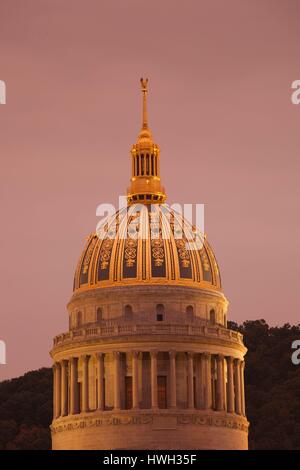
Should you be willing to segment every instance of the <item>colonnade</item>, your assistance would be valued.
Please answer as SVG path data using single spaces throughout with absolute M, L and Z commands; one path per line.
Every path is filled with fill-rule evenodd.
M 150 154 L 137 154 L 133 157 L 132 162 L 132 175 L 136 177 L 137 176 L 157 176 L 159 172 L 159 161 L 157 155 Z
M 244 361 L 233 357 L 220 354 L 186 352 L 187 370 L 187 395 L 186 399 L 187 409 L 199 409 L 221 411 L 245 416 L 244 373 Z M 89 365 L 90 355 L 80 355 L 82 365 L 81 370 L 82 375 L 81 384 L 81 399 L 79 399 L 78 374 L 78 366 L 79 356 L 53 363 L 54 378 L 54 387 L 53 400 L 54 418 L 71 414 L 90 411 L 89 402 Z M 168 351 L 169 359 L 167 379 L 169 389 L 167 408 L 174 409 L 178 408 L 177 395 L 178 378 L 177 373 L 177 351 Z M 105 353 L 100 352 L 95 355 L 97 372 L 96 393 L 96 410 L 105 411 L 105 374 L 104 363 Z M 116 350 L 113 354 L 114 361 L 113 366 L 113 410 L 121 410 L 121 354 L 126 354 Z M 150 351 L 151 408 L 155 410 L 164 406 L 159 403 L 158 386 L 158 357 L 159 351 Z M 131 351 L 132 362 L 131 366 L 132 394 L 131 407 L 136 410 L 140 408 L 139 395 L 140 378 L 138 364 L 139 351 Z

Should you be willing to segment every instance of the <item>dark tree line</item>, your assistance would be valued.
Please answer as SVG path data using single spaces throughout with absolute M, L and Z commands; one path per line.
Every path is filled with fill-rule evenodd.
M 300 325 L 294 326 L 286 324 L 281 327 L 269 327 L 263 319 L 254 321 L 247 321 L 240 325 L 230 321 L 228 327 L 240 331 L 244 336 L 244 342 L 248 349 L 245 373 L 247 416 L 250 422 L 249 443 L 250 449 L 300 449 L 300 366 L 293 365 L 291 359 L 292 350 L 291 345 L 294 340 L 300 339 Z M 30 372 L 21 377 L 0 383 L 0 450 L 9 449 L 49 449 L 51 445 L 49 427 L 52 417 L 52 369 L 44 368 L 39 370 Z
M 300 325 L 294 326 L 286 324 L 281 327 L 270 327 L 264 320 L 248 321 L 239 326 L 231 321 L 228 327 L 240 331 L 244 336 L 244 341 L 248 351 L 246 356 L 245 383 L 247 415 L 250 422 L 249 439 L 249 445 L 250 449 L 287 450 L 300 449 L 300 366 L 292 365 L 291 356 L 294 351 L 291 347 L 292 342 L 300 338 Z
M 48 368 L 43 368 L 36 371 L 29 372 L 21 377 L 6 381 L 0 383 L 0 450 L 41 449 L 49 449 L 51 446 L 51 441 L 49 427 L 52 417 L 52 369 Z

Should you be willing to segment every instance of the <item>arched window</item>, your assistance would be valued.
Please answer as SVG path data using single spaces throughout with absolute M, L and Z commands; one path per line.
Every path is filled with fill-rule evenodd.
M 96 322 L 99 323 L 101 322 L 102 318 L 102 310 L 99 306 L 99 308 L 97 308 L 96 315 Z
M 124 311 L 126 321 L 127 320 L 132 320 L 133 313 L 132 308 L 132 306 L 130 305 L 126 305 Z
M 165 312 L 164 305 L 162 304 L 158 304 L 156 307 L 156 320 L 159 321 L 164 321 L 165 317 Z
M 194 309 L 192 305 L 190 305 L 186 307 L 186 314 L 188 319 L 191 320 L 193 319 L 194 315 Z
M 216 316 L 215 311 L 216 310 L 212 309 L 210 311 L 210 319 L 209 317 L 210 323 L 215 324 L 216 322 Z
M 82 325 L 82 320 L 83 320 L 82 316 L 82 312 L 80 311 L 77 312 L 76 321 L 76 325 L 77 327 L 81 327 Z

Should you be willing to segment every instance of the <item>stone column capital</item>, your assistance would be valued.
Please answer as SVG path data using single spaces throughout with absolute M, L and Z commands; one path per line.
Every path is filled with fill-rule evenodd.
M 121 355 L 120 351 L 114 351 L 113 354 L 114 359 L 119 359 L 120 357 L 120 353 Z
M 104 353 L 102 352 L 97 352 L 96 354 L 95 352 L 95 357 L 97 360 L 101 360 L 104 359 Z
M 64 359 L 60 361 L 60 364 L 62 368 L 67 368 L 68 364 L 68 360 Z
M 209 360 L 211 357 L 211 353 L 207 352 L 203 352 L 202 355 L 204 360 Z
M 224 355 L 222 354 L 218 354 L 216 357 L 217 361 L 220 362 L 224 360 Z
M 234 358 L 231 356 L 226 356 L 226 360 L 228 364 L 233 364 Z
M 189 351 L 187 352 L 188 358 L 193 358 L 194 356 L 194 352 L 193 351 Z
M 139 352 L 140 351 L 134 350 L 132 352 L 131 350 L 132 357 L 136 359 L 138 358 Z
M 152 358 L 156 358 L 158 354 L 158 350 L 152 350 L 150 351 L 150 355 Z
M 178 352 L 174 350 L 170 350 L 169 353 L 169 357 L 172 358 L 176 358 L 177 353 Z
M 84 363 L 88 363 L 88 362 L 90 358 L 90 356 L 86 354 L 85 354 L 81 356 L 81 358 Z

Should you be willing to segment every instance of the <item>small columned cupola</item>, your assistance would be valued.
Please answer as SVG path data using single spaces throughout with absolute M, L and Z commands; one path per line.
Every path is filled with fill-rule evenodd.
M 136 144 L 134 144 L 131 151 L 132 161 L 132 170 L 131 185 L 128 190 L 127 197 L 128 203 L 135 203 L 139 202 L 146 203 L 163 203 L 166 199 L 166 195 L 164 189 L 161 185 L 160 174 L 160 151 L 159 147 L 153 140 L 151 132 L 148 125 L 147 108 L 148 79 L 140 79 L 143 99 L 143 105 L 142 128 L 139 134 Z

